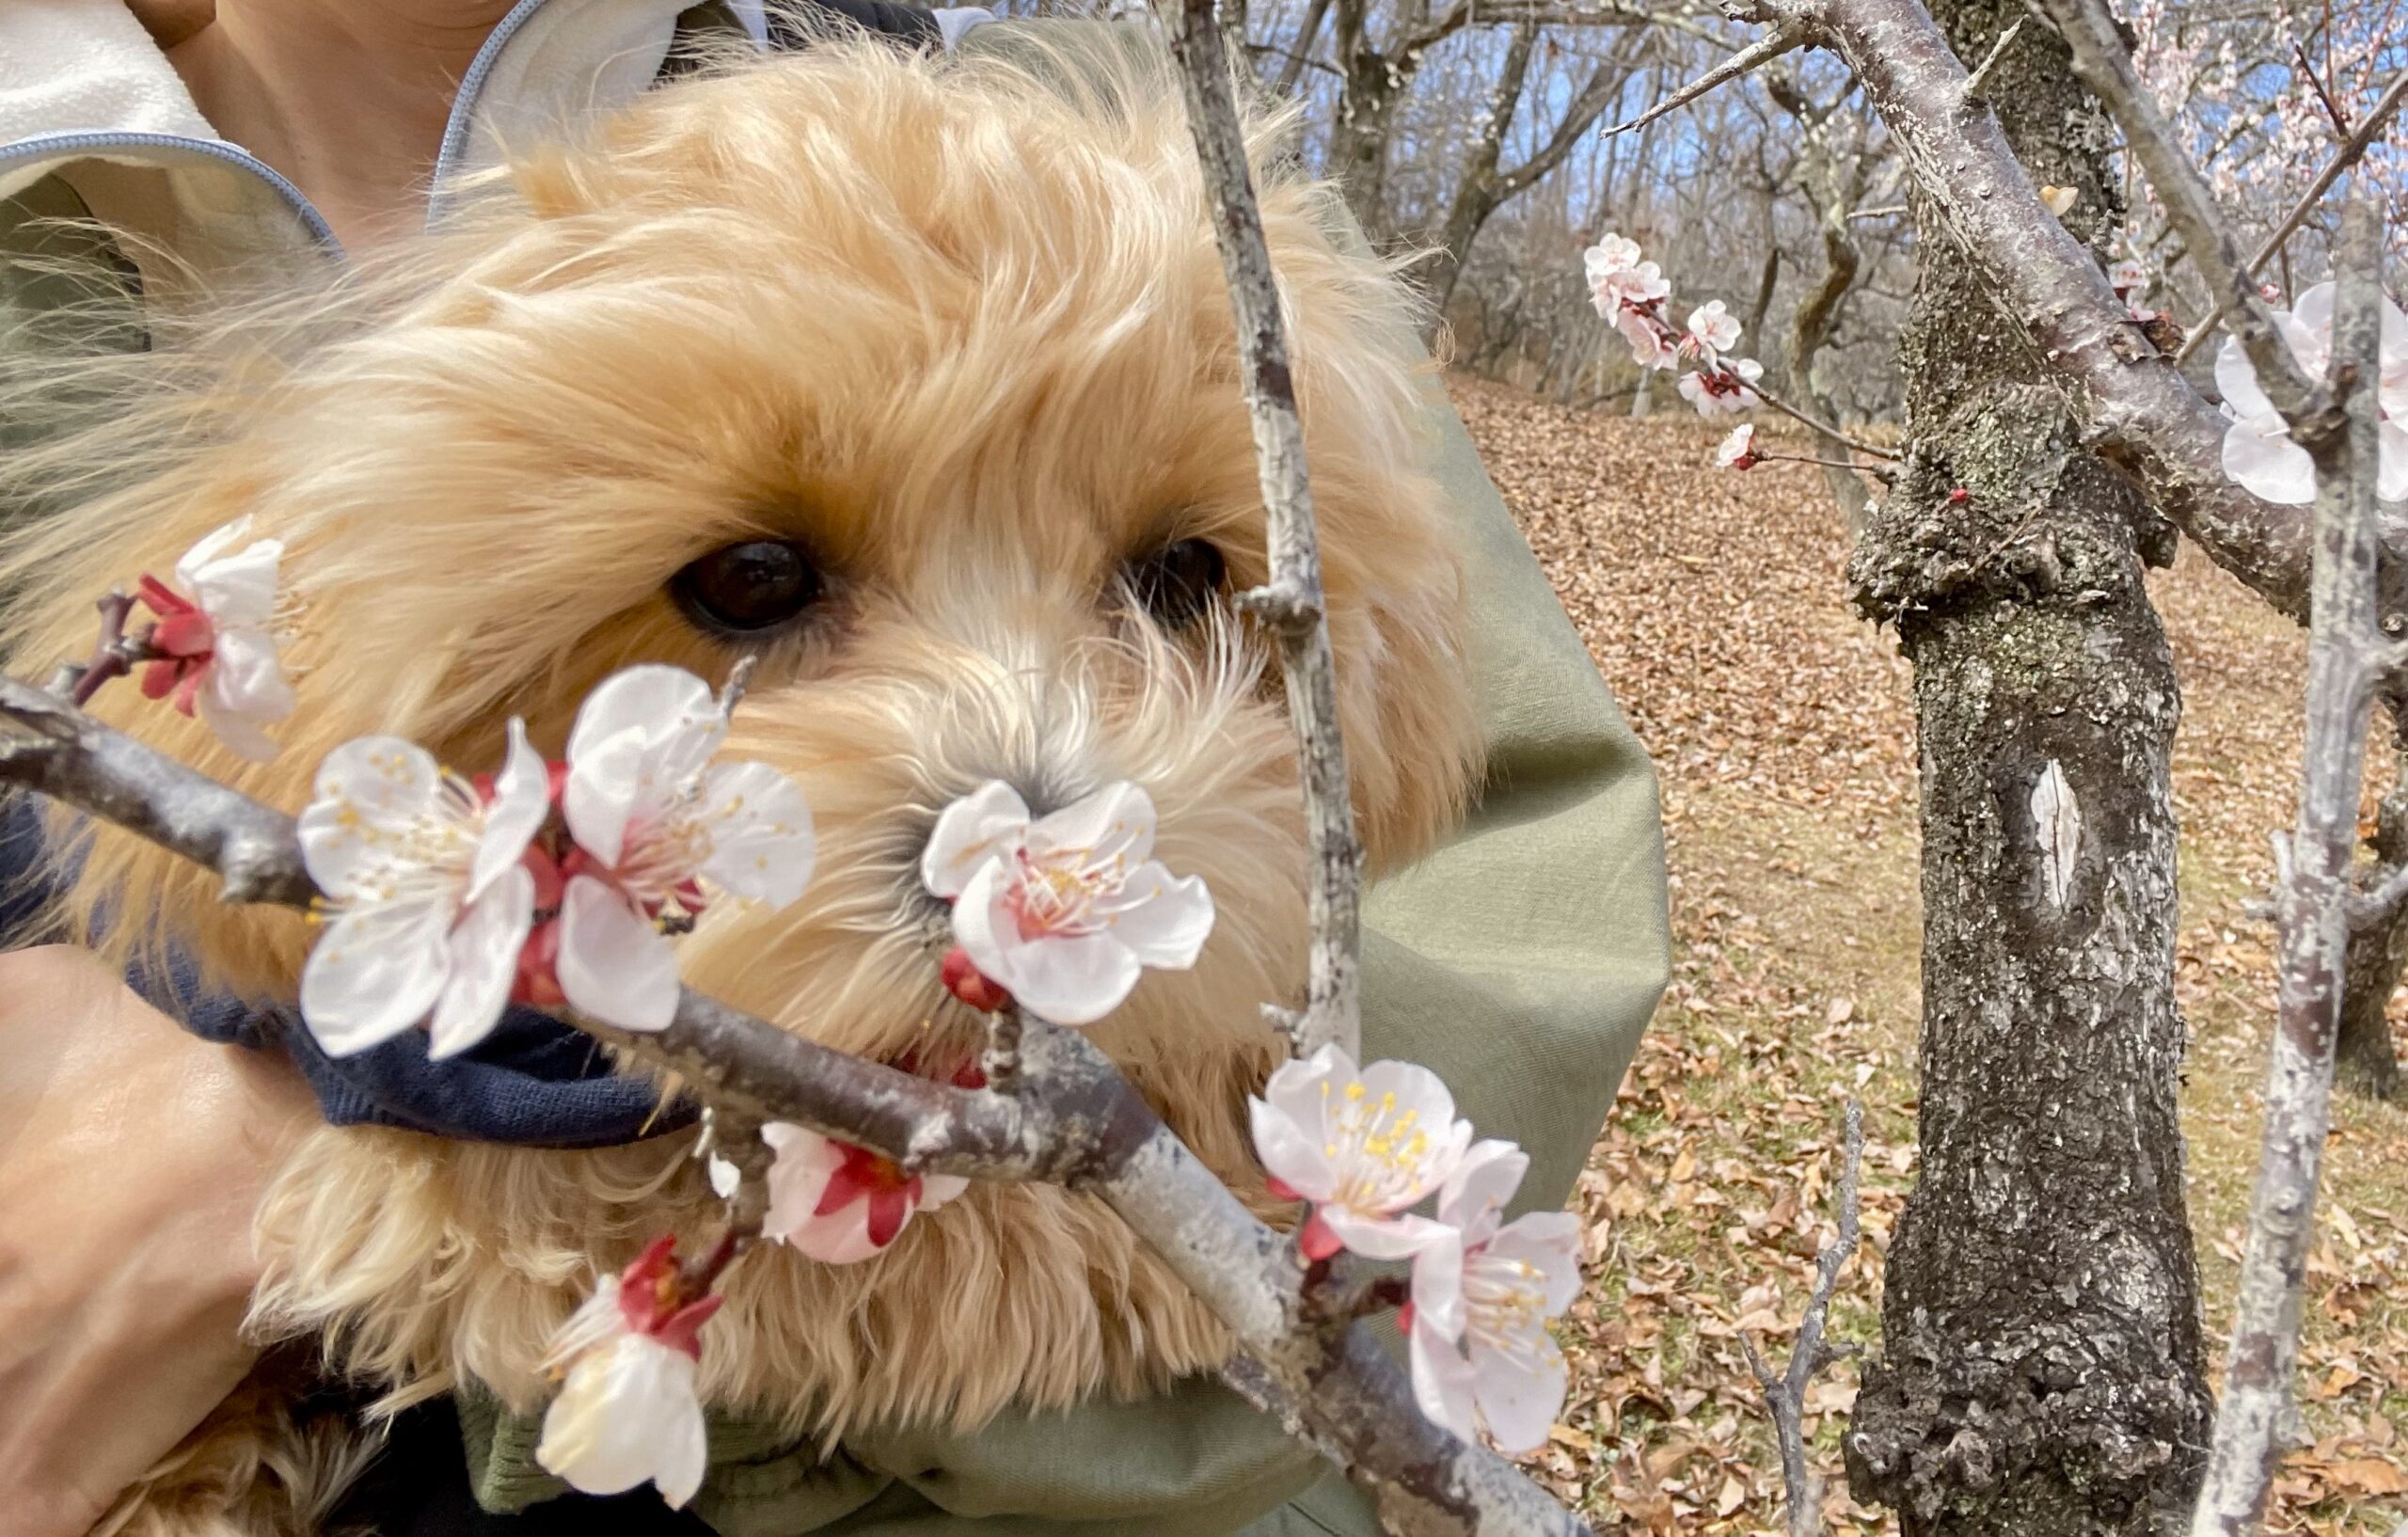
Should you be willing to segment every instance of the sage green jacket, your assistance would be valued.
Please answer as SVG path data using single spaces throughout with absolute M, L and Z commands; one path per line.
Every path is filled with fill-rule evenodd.
M 1657 800 L 1651 769 L 1434 378 L 1429 390 L 1429 454 L 1457 514 L 1477 609 L 1472 655 L 1489 742 L 1489 779 L 1476 814 L 1453 842 L 1371 893 L 1367 912 L 1364 1047 L 1369 1056 L 1415 1059 L 1441 1073 L 1482 1135 L 1514 1138 L 1533 1156 L 1523 1203 L 1558 1206 L 1568 1195 L 1665 982 L 1669 945 Z M 752 1426 L 715 1424 L 711 1473 L 692 1508 L 726 1537 L 796 1537 L 808 1531 L 879 1537 L 1017 1537 L 1018 1533 L 1295 1534 L 1373 1531 L 1366 1507 L 1313 1455 L 1212 1381 L 1194 1381 L 1157 1400 L 1004 1419 L 969 1437 L 907 1429 L 855 1438 L 832 1461 Z M 0 352 L 62 341 L 42 320 L 79 287 L 57 274 L 62 248 L 105 263 L 109 281 L 139 282 L 138 261 L 51 222 L 63 214 L 130 226 L 195 264 L 325 260 L 332 242 L 297 193 L 210 131 L 117 0 L 44 0 L 25 13 L 0 7 L 0 61 L 36 46 L 92 48 L 101 73 L 129 69 L 138 78 L 62 103 L 46 75 L 75 75 L 68 58 L 21 91 L 20 72 L 0 62 Z M 445 161 L 472 166 L 494 127 L 606 105 L 650 83 L 679 24 L 758 30 L 757 12 L 661 0 L 523 0 L 464 83 Z M 518 1509 L 562 1492 L 532 1462 L 534 1425 L 470 1397 L 460 1410 L 478 1497 L 492 1510 Z M 963 48 L 1009 48 L 1020 25 L 1090 24 L 995 23 L 966 32 Z M 24 26 L 31 10 L 74 25 L 35 38 Z M 135 120 L 73 120 L 75 112 L 131 115 Z

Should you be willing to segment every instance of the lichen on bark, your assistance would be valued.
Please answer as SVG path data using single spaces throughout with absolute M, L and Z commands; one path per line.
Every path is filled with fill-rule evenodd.
M 1894 626 L 1915 672 L 1924 844 L 1922 1170 L 1888 1258 L 1882 1356 L 1870 1364 L 1844 1448 L 1857 1496 L 1896 1507 L 1908 1537 L 2078 1537 L 2178 1530 L 2195 1490 L 2208 1421 L 2195 1266 L 2184 1208 L 2176 1092 L 2184 1034 L 2173 999 L 2176 832 L 2167 766 L 2179 696 L 2143 570 L 2171 557 L 2170 532 L 2120 478 L 2082 448 L 2080 420 L 2015 321 L 1987 296 L 1985 278 L 1918 207 L 1923 265 L 1902 348 L 1912 447 L 1905 474 L 1861 538 L 1850 576 L 1866 616 Z M 1986 92 L 2034 179 L 2077 191 L 2068 224 L 2094 243 L 2120 218 L 2104 120 L 2067 71 L 2061 43 L 2029 25 L 1989 71 Z M 1961 58 L 1980 59 L 2024 10 L 2012 0 L 1943 0 L 1933 8 Z

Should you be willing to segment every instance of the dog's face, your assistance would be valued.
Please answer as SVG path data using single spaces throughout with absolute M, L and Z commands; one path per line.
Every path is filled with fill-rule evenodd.
M 1142 784 L 1159 809 L 1161 860 L 1209 883 L 1219 921 L 1192 973 L 1152 973 L 1094 1033 L 1209 1164 L 1254 1195 L 1242 1101 L 1279 1053 L 1259 1008 L 1302 992 L 1306 857 L 1291 727 L 1267 644 L 1230 599 L 1266 576 L 1263 518 L 1226 293 L 1177 90 L 1136 71 L 1073 102 L 1027 72 L 841 46 L 658 90 L 574 150 L 521 159 L 492 196 L 290 351 L 157 407 L 178 445 L 21 548 L 16 574 L 50 601 L 11 641 L 26 668 L 89 648 L 92 599 L 238 516 L 285 542 L 297 705 L 274 764 L 243 765 L 193 723 L 117 687 L 98 701 L 112 720 L 273 803 L 297 810 L 325 753 L 371 733 L 411 737 L 466 773 L 497 768 L 511 715 L 555 758 L 587 691 L 631 662 L 671 662 L 713 680 L 757 658 L 727 750 L 792 775 L 815 811 L 818 871 L 800 901 L 777 913 L 716 903 L 679 948 L 689 983 L 845 1049 L 936 1065 L 973 1047 L 979 1022 L 938 986 L 945 915 L 920 889 L 917 862 L 940 808 L 990 778 L 1009 781 L 1039 813 L 1117 779 Z M 1212 1365 L 1222 1343 L 1207 1314 L 1091 1200 L 1047 1187 L 980 1186 L 864 1266 L 830 1268 L 774 1252 L 740 1269 L 719 1333 L 745 1342 L 709 1365 L 715 1395 L 845 1422 L 943 1415 L 972 1422 L 1012 1399 L 1061 1404 L 1102 1384 L 1132 1391 Z M 1374 871 L 1411 859 L 1457 817 L 1476 767 L 1458 558 L 1418 455 L 1409 316 L 1386 270 L 1331 238 L 1323 191 L 1272 176 L 1262 201 L 1291 328 L 1354 801 Z M 515 1401 L 541 1395 L 540 1346 L 587 1263 L 708 1199 L 681 1146 L 563 1157 L 352 1134 L 313 1145 L 270 1210 L 283 1274 L 261 1305 L 273 1325 L 340 1330 L 358 1372 L 400 1383 L 471 1371 Z M 86 860 L 76 900 L 125 938 L 163 928 L 237 987 L 289 998 L 309 939 L 295 914 L 218 907 L 214 877 L 106 831 Z
M 499 197 L 413 257 L 348 335 L 317 343 L 253 399 L 230 404 L 228 440 L 166 467 L 91 563 L 95 586 L 169 564 L 179 545 L 235 515 L 285 540 L 300 701 L 277 764 L 244 772 L 188 731 L 177 745 L 270 800 L 296 807 L 326 750 L 375 731 L 414 737 L 464 772 L 495 767 L 511 714 L 556 756 L 578 701 L 602 676 L 637 660 L 671 661 L 709 678 L 758 658 L 728 752 L 780 767 L 804 786 L 818 824 L 820 870 L 801 902 L 779 913 L 715 912 L 686 946 L 689 981 L 849 1049 L 894 1051 L 954 1008 L 934 987 L 943 911 L 917 889 L 916 859 L 939 808 L 990 777 L 1010 781 L 1039 813 L 1119 778 L 1143 784 L 1159 807 L 1163 861 L 1208 881 L 1222 918 L 1192 975 L 1150 974 L 1101 1038 L 1128 1061 L 1260 1034 L 1258 1005 L 1293 995 L 1302 972 L 1302 832 L 1289 723 L 1265 645 L 1230 597 L 1266 576 L 1262 515 L 1220 266 L 1175 96 L 1072 104 L 1023 73 L 904 61 L 868 46 L 842 47 L 658 91 L 577 149 L 521 160 Z M 1333 245 L 1313 188 L 1273 185 L 1265 213 L 1292 321 L 1349 754 L 1374 869 L 1415 855 L 1458 814 L 1476 746 L 1459 658 L 1459 564 L 1417 460 L 1404 314 L 1379 264 Z M 197 877 L 112 840 L 91 876 L 119 890 L 194 890 Z M 204 947 L 252 983 L 257 918 Z M 154 709 L 120 719 L 155 740 L 170 723 Z

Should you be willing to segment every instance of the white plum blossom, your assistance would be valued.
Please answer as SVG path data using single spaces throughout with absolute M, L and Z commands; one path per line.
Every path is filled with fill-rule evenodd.
M 2138 261 L 2127 258 L 2115 262 L 2108 271 L 2111 285 L 2120 296 L 2146 286 L 2147 278 L 2146 270 Z
M 306 868 L 326 898 L 330 920 L 307 959 L 298 1001 L 305 1024 L 329 1055 L 343 1056 L 370 1048 L 430 1018 L 430 1056 L 448 1057 L 483 1040 L 504 1011 L 531 919 L 536 883 L 523 858 L 550 808 L 547 769 L 514 719 L 506 764 L 488 796 L 410 742 L 388 736 L 357 739 L 330 753 L 317 773 L 312 800 L 298 817 L 297 833 Z
M 1760 398 L 1751 387 L 1763 376 L 1762 365 L 1752 358 L 1720 358 L 1715 366 L 1684 374 L 1678 382 L 1679 392 L 1705 418 L 1743 411 L 1760 404 Z
M 1565 1212 L 1530 1213 L 1500 1226 L 1499 1215 L 1527 1171 L 1529 1157 L 1511 1142 L 1489 1140 L 1471 1147 L 1447 1181 L 1437 1207 L 1441 1234 L 1414 1256 L 1411 1305 L 1399 1321 L 1408 1337 L 1411 1374 L 1423 1414 L 1468 1441 L 1482 1423 L 1500 1450 L 1517 1454 L 1543 1445 L 1564 1399 L 1568 1376 L 1563 1356 L 1546 1328 L 1578 1292 L 1578 1219 Z
M 2316 483 L 2312 456 L 2290 438 L 2288 425 L 2265 394 L 2238 338 L 2227 338 L 2218 355 L 2214 374 L 2231 422 L 2223 440 L 2222 462 L 2228 479 L 2267 501 L 2296 505 L 2314 501 Z M 2386 298 L 2382 303 L 2378 402 L 2380 410 L 2378 495 L 2384 501 L 2408 500 L 2408 316 Z M 2334 285 L 2327 281 L 2304 292 L 2295 309 L 2273 311 L 2275 326 L 2303 373 L 2315 381 L 2329 372 L 2333 333 Z
M 582 705 L 570 736 L 561 805 L 574 846 L 560 866 L 563 880 L 555 970 L 561 993 L 578 1009 L 626 1029 L 656 1031 L 670 1024 L 679 993 L 675 953 L 660 924 L 689 918 L 709 900 L 704 884 L 779 908 L 795 900 L 809 879 L 816 848 L 808 806 L 800 788 L 782 772 L 760 763 L 711 764 L 727 733 L 726 713 L 703 680 L 672 666 L 642 665 L 617 673 L 594 689 Z
M 1215 921 L 1212 897 L 1199 877 L 1176 878 L 1151 855 L 1156 831 L 1155 808 L 1142 787 L 1124 782 L 1106 785 L 1041 818 L 1034 818 L 1019 793 L 1001 781 L 991 781 L 945 807 L 923 852 L 922 878 L 928 892 L 951 902 L 954 940 L 976 971 L 1042 1019 L 1075 1027 L 1100 1020 L 1125 1000 L 1145 968 L 1183 969 L 1193 966 Z
M 1623 311 L 1613 324 L 1630 346 L 1634 362 L 1643 370 L 1671 368 L 1679 361 L 1677 341 L 1651 313 L 1631 309 Z
M 1718 298 L 1695 309 L 1688 316 L 1687 336 L 1683 344 L 1685 350 L 1701 357 L 1709 368 L 1721 355 L 1735 345 L 1741 334 L 1741 325 L 1737 318 L 1728 313 L 1726 304 Z
M 535 1455 L 538 1464 L 583 1494 L 618 1495 L 651 1481 L 668 1505 L 681 1508 L 699 1489 L 706 1466 L 706 1427 L 694 1383 L 701 1328 L 722 1301 L 715 1292 L 689 1302 L 673 1253 L 673 1240 L 662 1237 L 618 1277 L 607 1277 L 555 1338 L 545 1369 L 566 1378 L 547 1412 Z
M 768 1122 L 760 1134 L 775 1152 L 767 1179 L 769 1201 L 762 1230 L 820 1263 L 849 1264 L 872 1258 L 891 1244 L 916 1213 L 940 1207 L 963 1193 L 968 1181 L 959 1176 L 910 1173 L 875 1152 L 789 1123 Z
M 1624 309 L 1644 307 L 1664 299 L 1671 290 L 1656 262 L 1640 260 L 1640 248 L 1637 243 L 1616 234 L 1608 234 L 1584 253 L 1584 269 L 1598 314 L 1612 322 Z
M 175 566 L 176 589 L 147 574 L 140 578 L 138 599 L 158 616 L 147 638 L 155 658 L 144 666 L 140 682 L 146 697 L 171 698 L 178 710 L 198 716 L 231 751 L 258 762 L 273 758 L 278 748 L 261 729 L 289 717 L 296 701 L 280 665 L 275 626 L 281 542 L 264 538 L 233 549 L 250 529 L 246 516 L 215 530 L 189 549 Z
M 1372 1259 L 1402 1259 L 1443 1236 L 1442 1224 L 1408 1211 L 1450 1179 L 1471 1141 L 1471 1123 L 1456 1118 L 1451 1093 L 1435 1074 L 1418 1065 L 1383 1060 L 1360 1070 L 1343 1049 L 1329 1043 L 1306 1058 L 1286 1062 L 1271 1076 L 1262 1098 L 1249 1101 L 1253 1142 L 1275 1195 L 1310 1202 L 1314 1210 L 1298 1238 L 1307 1259 L 1326 1259 L 1342 1247 Z
M 1753 440 L 1755 429 L 1753 423 L 1741 423 L 1732 430 L 1716 451 L 1714 461 L 1718 467 L 1746 470 L 1758 462 L 1760 457 L 1755 452 Z

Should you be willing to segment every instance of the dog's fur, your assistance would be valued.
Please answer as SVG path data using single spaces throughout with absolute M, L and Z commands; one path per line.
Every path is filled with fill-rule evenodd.
M 27 461 L 59 513 L 10 545 L 0 582 L 27 592 L 6 642 L 21 672 L 89 648 L 92 598 L 241 515 L 285 542 L 299 705 L 274 765 L 247 766 L 126 685 L 100 696 L 101 714 L 269 802 L 296 810 L 325 753 L 368 733 L 404 734 L 467 771 L 497 764 L 510 714 L 555 756 L 583 693 L 629 662 L 662 660 L 717 678 L 735 654 L 682 618 L 663 585 L 688 561 L 747 537 L 807 540 L 832 578 L 823 606 L 764 651 L 727 750 L 791 773 L 815 807 L 819 873 L 783 913 L 715 907 L 680 948 L 692 985 L 834 1046 L 888 1058 L 968 1053 L 979 1022 L 937 988 L 941 917 L 916 888 L 915 857 L 939 806 L 990 776 L 1013 780 L 1042 809 L 1115 778 L 1142 783 L 1161 809 L 1161 858 L 1209 881 L 1220 922 L 1193 973 L 1153 973 L 1094 1034 L 1203 1160 L 1265 1212 L 1276 1211 L 1245 1148 L 1244 1102 L 1277 1058 L 1258 1006 L 1301 991 L 1305 858 L 1290 727 L 1263 641 L 1224 605 L 1183 633 L 1151 624 L 1118 576 L 1124 563 L 1183 537 L 1216 541 L 1237 587 L 1264 578 L 1263 522 L 1223 277 L 1177 88 L 1161 68 L 1063 56 L 1030 66 L 908 58 L 877 44 L 833 44 L 663 87 L 575 144 L 521 154 L 450 228 L 326 293 L 257 311 L 143 366 L 166 386 L 109 406 L 112 426 Z M 827 1268 L 773 1246 L 733 1270 L 701 1366 L 705 1400 L 831 1440 L 869 1422 L 976 1426 L 1004 1407 L 1144 1393 L 1217 1363 L 1227 1341 L 1206 1310 L 1094 1199 L 1046 1186 L 977 1185 L 866 1264 Z M 715 1211 L 686 1134 L 592 1153 L 530 1151 L 368 1129 L 323 1129 L 293 1155 L 259 1219 L 270 1273 L 252 1322 L 265 1338 L 322 1339 L 333 1370 L 408 1402 L 474 1379 L 520 1411 L 542 1404 L 544 1343 L 590 1285 L 657 1230 L 704 1231 Z M 1264 217 L 1291 325 L 1356 806 L 1375 872 L 1409 861 L 1458 820 L 1479 755 L 1463 660 L 1461 568 L 1418 442 L 1413 315 L 1391 268 L 1346 241 L 1326 190 L 1279 164 L 1276 119 L 1252 130 Z M 106 829 L 82 843 L 71 916 L 114 953 L 168 941 L 197 952 L 219 987 L 289 1001 L 311 932 L 297 913 L 220 907 L 214 875 Z M 305 1490 L 267 1501 L 257 1450 L 212 1482 L 185 1460 L 119 1513 L 128 1530 L 307 1525 Z

